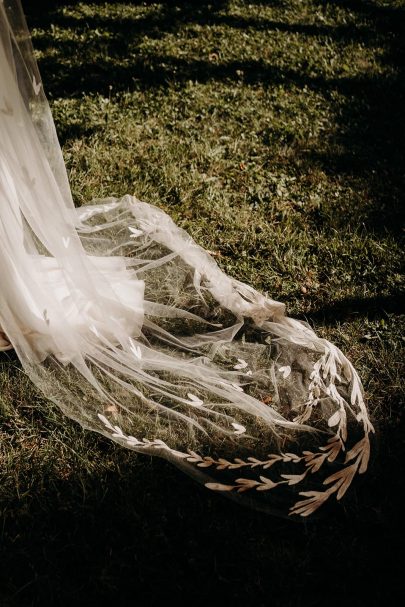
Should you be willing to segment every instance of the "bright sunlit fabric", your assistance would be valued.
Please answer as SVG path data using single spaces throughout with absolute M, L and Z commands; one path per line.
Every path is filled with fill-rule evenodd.
M 77 209 L 73 205 L 62 155 L 36 63 L 19 0 L 0 0 L 0 350 L 14 348 L 26 373 L 43 394 L 84 427 L 98 432 L 128 448 L 168 459 L 210 489 L 269 512 L 308 516 L 330 498 L 342 498 L 355 476 L 367 470 L 372 429 L 363 398 L 361 383 L 352 365 L 337 347 L 316 335 L 308 325 L 285 315 L 285 306 L 224 273 L 206 251 L 200 247 L 161 210 L 131 196 L 94 201 Z

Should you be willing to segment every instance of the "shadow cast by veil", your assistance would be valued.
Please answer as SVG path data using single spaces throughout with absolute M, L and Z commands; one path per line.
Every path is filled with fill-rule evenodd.
M 176 598 L 186 595 L 208 601 L 214 595 L 225 599 L 231 590 L 235 599 L 245 600 L 254 594 L 257 600 L 264 600 L 268 593 L 288 599 L 285 577 L 286 568 L 294 569 L 294 582 L 305 588 L 308 570 L 316 570 L 328 557 L 329 546 L 339 534 L 351 536 L 355 529 L 364 541 L 363 554 L 382 531 L 376 514 L 366 520 L 353 520 L 350 504 L 356 509 L 357 488 L 345 509 L 332 509 L 327 518 L 302 525 L 292 525 L 286 521 L 243 508 L 199 487 L 164 461 L 140 456 L 123 450 L 108 440 L 83 432 L 84 448 L 100 450 L 112 464 L 101 472 L 84 471 L 78 454 L 71 456 L 69 467 L 60 466 L 56 455 L 41 460 L 40 467 L 29 461 L 36 456 L 27 448 L 12 480 L 2 485 L 0 500 L 2 524 L 0 548 L 0 583 L 8 599 L 7 605 L 67 605 L 112 600 L 120 603 L 142 596 L 151 606 L 169 595 Z M 330 567 L 344 578 L 351 564 L 330 562 Z M 358 565 L 362 560 L 358 554 L 353 556 L 357 576 L 365 575 L 368 561 L 364 558 L 364 572 Z M 50 431 L 45 418 L 36 420 L 43 429 L 44 441 Z M 329 583 L 324 577 L 319 586 L 319 593 L 325 592 Z M 245 573 L 243 584 L 240 579 L 241 571 Z M 76 441 L 81 430 L 75 428 Z
M 313 310 L 310 315 L 310 320 L 315 326 L 323 322 L 332 324 L 355 318 L 362 318 L 367 317 L 368 319 L 379 318 L 383 318 L 389 314 L 402 314 L 405 309 L 405 294 L 399 291 L 388 296 L 380 295 L 365 298 L 357 297 L 351 297 L 336 301 Z

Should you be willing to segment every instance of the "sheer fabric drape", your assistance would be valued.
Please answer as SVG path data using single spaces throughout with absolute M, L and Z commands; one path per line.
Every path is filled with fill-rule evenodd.
M 74 207 L 60 149 L 19 0 L 0 1 L 0 350 L 14 348 L 27 374 L 44 395 L 80 424 L 136 451 L 164 457 L 213 490 L 267 511 L 308 516 L 331 497 L 341 498 L 356 475 L 366 470 L 369 456 L 371 427 L 356 370 L 337 347 L 316 335 L 309 326 L 286 316 L 284 306 L 223 273 L 213 259 L 162 211 L 131 196 L 94 201 L 78 210 Z

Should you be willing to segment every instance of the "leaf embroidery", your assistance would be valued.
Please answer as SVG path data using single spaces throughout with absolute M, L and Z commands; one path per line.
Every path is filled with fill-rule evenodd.
M 187 396 L 189 399 L 189 404 L 193 405 L 198 407 L 203 405 L 203 400 L 202 400 L 198 397 L 195 395 L 191 393 L 188 393 Z
M 328 426 L 331 427 L 335 426 L 339 423 L 341 419 L 341 415 L 340 410 L 337 410 L 328 420 Z
M 129 228 L 128 228 L 131 233 L 130 238 L 136 238 L 142 235 L 143 233 L 143 231 L 129 226 Z
M 284 379 L 288 378 L 291 373 L 291 368 L 288 364 L 287 366 L 283 366 L 278 369 L 281 374 L 282 374 L 283 378 Z
M 237 359 L 238 363 L 235 365 L 234 365 L 233 369 L 238 370 L 244 369 L 248 367 L 248 363 L 245 360 L 241 359 Z
M 33 75 L 32 81 L 35 94 L 38 96 L 40 92 L 42 84 L 41 82 L 37 82 L 36 79 L 35 75 Z
M 211 490 L 242 493 L 249 490 L 264 491 L 270 490 L 280 485 L 297 485 L 309 475 L 318 471 L 326 461 L 333 462 L 346 447 L 347 429 L 345 402 L 339 393 L 334 382 L 339 379 L 336 361 L 341 362 L 339 351 L 331 346 L 325 346 L 325 353 L 315 364 L 310 376 L 309 395 L 308 401 L 304 404 L 305 412 L 298 417 L 308 419 L 322 392 L 328 394 L 330 398 L 338 407 L 328 420 L 329 427 L 337 426 L 335 435 L 316 451 L 303 451 L 301 456 L 291 452 L 267 455 L 268 459 L 260 460 L 252 456 L 244 460 L 238 457 L 231 461 L 220 457 L 216 459 L 209 456 L 203 457 L 193 451 L 186 453 L 174 450 L 161 440 L 137 439 L 131 436 L 126 436 L 118 426 L 113 426 L 102 414 L 97 415 L 114 437 L 135 448 L 162 449 L 170 451 L 174 456 L 184 459 L 200 468 L 214 468 L 219 471 L 247 468 L 253 471 L 257 468 L 267 469 L 277 464 L 288 463 L 304 466 L 304 470 L 297 474 L 281 474 L 277 482 L 259 474 L 258 479 L 239 477 L 231 484 L 209 482 L 204 485 Z M 299 494 L 306 499 L 298 500 L 290 509 L 290 515 L 309 516 L 335 493 L 337 501 L 341 499 L 347 490 L 356 474 L 365 472 L 368 464 L 370 453 L 369 433 L 374 431 L 369 419 L 362 397 L 358 376 L 350 367 L 351 378 L 353 382 L 352 395 L 360 410 L 356 420 L 363 425 L 364 435 L 347 453 L 343 467 L 323 481 L 325 489 L 317 491 L 304 491 Z M 189 403 L 194 406 L 202 406 L 203 400 L 192 393 L 188 393 Z M 246 428 L 238 423 L 232 422 L 235 436 L 246 432 Z M 246 368 L 247 364 L 243 359 L 237 359 L 238 363 L 234 368 Z M 288 366 L 279 368 L 281 373 L 289 375 L 292 369 Z M 348 377 L 349 371 L 344 370 L 344 376 Z M 346 358 L 342 364 L 350 365 Z
M 232 422 L 232 426 L 234 427 L 234 434 L 239 435 L 240 435 L 246 432 L 246 428 L 242 425 L 235 422 Z
M 132 338 L 129 338 L 130 348 L 131 351 L 138 360 L 140 360 L 142 357 L 141 349 L 140 349 L 139 345 L 136 345 Z
M 205 487 L 211 490 L 218 491 L 232 491 L 234 488 L 234 486 L 217 483 L 207 483 L 206 482 Z

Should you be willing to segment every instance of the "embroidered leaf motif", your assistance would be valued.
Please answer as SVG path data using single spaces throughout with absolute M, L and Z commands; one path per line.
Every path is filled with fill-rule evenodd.
M 127 436 L 127 438 L 126 439 L 129 446 L 133 446 L 141 444 L 141 442 L 135 437 L 131 436 Z
M 130 238 L 136 238 L 142 235 L 143 233 L 143 231 L 129 226 L 129 228 L 128 228 L 131 233 Z
M 195 452 L 191 450 L 189 450 L 188 453 L 190 455 L 187 455 L 187 461 L 191 462 L 192 463 L 202 462 L 203 458 L 198 454 Z
M 187 396 L 189 399 L 191 405 L 196 406 L 198 407 L 203 405 L 203 400 L 202 400 L 198 397 L 195 395 L 191 393 L 188 393 Z
M 238 370 L 244 369 L 248 367 L 248 363 L 245 360 L 241 359 L 237 359 L 238 363 L 235 365 L 234 365 L 233 369 Z
M 241 493 L 251 489 L 258 487 L 260 484 L 260 482 L 253 479 L 238 478 L 235 482 L 239 485 L 236 492 Z
M 288 483 L 288 485 L 293 485 L 297 484 L 302 481 L 305 477 L 306 476 L 306 472 L 300 475 L 285 474 L 281 474 L 281 477 L 285 479 Z
M 235 422 L 232 422 L 232 425 L 235 429 L 233 434 L 240 435 L 246 432 L 246 428 L 242 425 Z
M 231 491 L 235 488 L 234 487 L 233 485 L 227 485 L 219 483 L 205 483 L 205 487 L 211 490 L 218 491 Z
M 199 463 L 197 463 L 197 466 L 200 468 L 207 468 L 212 466 L 212 462 L 208 461 L 203 461 Z M 205 457 L 204 460 L 206 459 Z
M 130 345 L 130 349 L 131 351 L 138 360 L 142 359 L 142 355 L 140 347 L 137 345 L 135 343 L 132 339 L 133 338 L 129 338 Z
M 290 510 L 290 514 L 299 515 L 303 517 L 307 517 L 315 511 L 329 498 L 330 492 L 328 491 L 323 492 L 315 491 L 309 491 L 307 492 L 302 492 L 299 494 L 309 499 L 307 499 L 298 501 Z
M 279 483 L 275 482 L 274 482 L 270 479 L 264 476 L 260 476 L 261 485 L 256 487 L 257 492 L 258 491 L 265 491 L 270 490 L 278 486 Z
M 149 440 L 144 438 L 140 441 L 134 437 L 125 435 L 118 426 L 113 426 L 104 416 L 98 415 L 114 438 L 136 448 L 168 450 L 175 457 L 186 460 L 200 468 L 214 467 L 218 472 L 244 468 L 248 468 L 252 475 L 259 469 L 265 470 L 276 464 L 275 469 L 284 464 L 300 466 L 299 474 L 283 474 L 282 468 L 276 481 L 259 475 L 254 478 L 239 478 L 232 484 L 212 482 L 205 485 L 208 489 L 220 491 L 236 491 L 240 493 L 251 490 L 260 492 L 269 490 L 281 485 L 297 485 L 310 475 L 318 471 L 326 461 L 333 462 L 346 447 L 347 425 L 346 404 L 335 383 L 341 381 L 338 374 L 341 353 L 330 346 L 325 347 L 325 354 L 314 365 L 308 392 L 308 399 L 303 405 L 304 411 L 298 418 L 309 418 L 312 410 L 319 401 L 321 394 L 327 394 L 338 408 L 328 420 L 329 427 L 336 427 L 335 434 L 323 445 L 313 451 L 305 450 L 300 454 L 289 452 L 268 455 L 264 462 L 253 455 L 244 460 L 238 457 L 232 460 L 202 456 L 192 450 L 185 453 L 174 450 L 161 440 Z M 352 376 L 353 382 L 359 384 L 351 394 L 360 410 L 356 420 L 362 424 L 364 431 L 364 437 L 351 447 L 346 456 L 345 465 L 322 482 L 326 487 L 320 491 L 299 492 L 305 499 L 297 501 L 290 509 L 290 514 L 305 517 L 311 514 L 334 494 L 339 501 L 346 492 L 356 474 L 364 472 L 367 467 L 370 451 L 369 434 L 373 429 L 369 421 L 362 397 L 360 383 L 354 370 Z M 189 404 L 197 407 L 203 404 L 202 398 L 188 392 Z M 246 433 L 246 428 L 239 423 L 233 422 L 234 435 Z M 238 359 L 234 369 L 246 369 L 248 363 L 242 359 Z M 278 368 L 285 378 L 292 372 L 290 365 Z M 236 389 L 241 388 L 237 383 L 232 386 Z
M 283 366 L 278 369 L 281 374 L 282 374 L 283 378 L 284 379 L 288 378 L 291 373 L 291 368 L 288 364 L 287 366 Z
M 36 80 L 36 78 L 34 74 L 32 79 L 33 87 L 33 88 L 36 95 L 38 96 L 40 92 L 42 84 L 40 81 L 39 84 Z
M 337 410 L 328 420 L 328 426 L 331 427 L 335 426 L 339 423 L 341 418 L 341 414 L 340 410 Z
M 369 440 L 367 436 L 364 437 L 353 446 L 353 447 L 346 455 L 345 463 L 346 463 L 352 460 L 357 456 L 359 456 L 358 461 L 361 464 L 359 470 L 360 475 L 365 472 L 368 466 L 369 459 L 370 455 L 370 444 Z
M 103 415 L 99 413 L 98 414 L 99 419 L 103 422 L 106 427 L 114 431 L 114 427 L 107 418 Z

